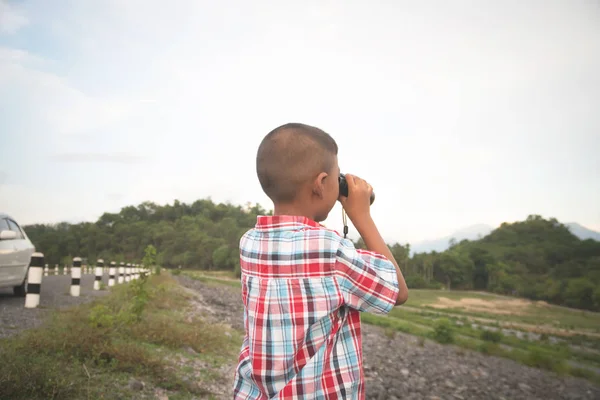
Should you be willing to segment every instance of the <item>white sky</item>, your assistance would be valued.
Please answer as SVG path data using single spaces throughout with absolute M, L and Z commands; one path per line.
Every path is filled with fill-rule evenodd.
M 329 132 L 339 142 L 341 170 L 360 175 L 372 183 L 378 196 L 372 212 L 386 241 L 414 241 L 443 236 L 470 224 L 521 220 L 534 213 L 600 230 L 600 3 L 596 1 L 554 0 L 470 1 L 217 1 L 54 1 L 0 0 L 0 187 L 0 208 L 22 223 L 94 220 L 104 212 L 148 200 L 163 204 L 178 199 L 189 203 L 204 197 L 241 204 L 251 201 L 272 208 L 255 177 L 255 150 L 264 135 L 278 125 L 292 121 L 313 124 Z M 341 230 L 341 209 L 338 204 L 325 224 Z

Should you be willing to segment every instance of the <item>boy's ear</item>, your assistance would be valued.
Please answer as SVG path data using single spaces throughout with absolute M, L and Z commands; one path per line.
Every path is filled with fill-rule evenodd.
M 313 194 L 317 195 L 320 199 L 324 197 L 325 187 L 325 178 L 327 178 L 329 174 L 325 172 L 322 172 L 318 174 L 318 175 L 315 179 L 313 185 Z

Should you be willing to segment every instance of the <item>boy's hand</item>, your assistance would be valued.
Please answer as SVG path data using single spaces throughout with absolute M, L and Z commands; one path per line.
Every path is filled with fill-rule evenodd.
M 340 195 L 339 200 L 348 216 L 354 224 L 355 222 L 370 216 L 370 199 L 373 189 L 366 181 L 356 176 L 347 173 L 345 176 L 348 184 L 348 197 Z

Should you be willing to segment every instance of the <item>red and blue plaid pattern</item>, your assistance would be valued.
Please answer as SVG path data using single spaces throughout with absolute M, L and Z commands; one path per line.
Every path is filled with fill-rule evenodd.
M 351 241 L 307 218 L 294 216 L 259 216 L 255 228 L 247 232 L 240 240 L 240 255 L 245 334 L 234 379 L 234 399 L 364 399 L 365 395 L 362 356 L 360 317 L 359 312 L 387 313 L 392 309 L 399 294 L 395 266 L 383 256 L 368 251 L 355 249 Z

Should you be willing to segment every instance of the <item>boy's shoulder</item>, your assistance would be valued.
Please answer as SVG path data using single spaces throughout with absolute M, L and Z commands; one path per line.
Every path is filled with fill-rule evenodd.
M 322 249 L 337 252 L 342 248 L 350 248 L 355 250 L 354 243 L 349 239 L 344 237 L 336 230 L 310 220 L 303 221 L 298 224 L 295 222 L 301 219 L 297 219 L 289 226 L 282 226 L 286 224 L 279 224 L 265 225 L 265 221 L 273 222 L 273 219 L 264 219 L 253 227 L 247 230 L 241 237 L 239 243 L 241 249 L 256 249 L 261 247 L 256 243 L 283 242 L 289 243 L 303 241 L 310 242 L 309 247 L 315 249 Z M 267 251 L 270 245 L 262 248 Z
M 338 232 L 334 229 L 321 225 L 317 226 L 306 226 L 291 230 L 285 230 L 269 232 L 259 227 L 253 227 L 247 230 L 241 237 L 241 241 L 248 240 L 261 240 L 266 241 L 273 240 L 279 237 L 283 237 L 289 234 L 299 237 L 304 237 L 308 239 L 315 238 L 319 238 L 328 239 L 337 243 L 354 246 L 354 243 L 349 239 L 345 238 Z

